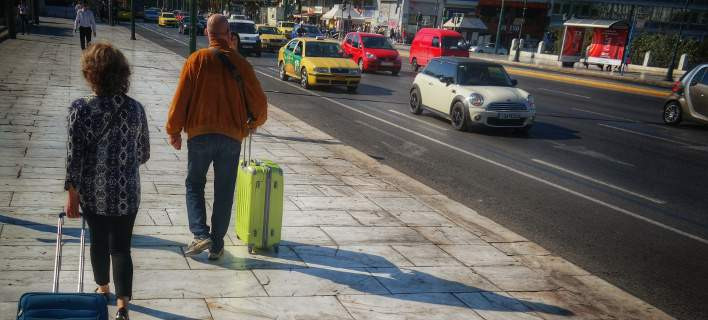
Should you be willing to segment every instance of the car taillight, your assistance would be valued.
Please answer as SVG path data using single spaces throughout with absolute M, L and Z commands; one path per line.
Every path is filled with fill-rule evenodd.
M 679 94 L 683 92 L 683 88 L 682 83 L 681 81 L 676 81 L 673 86 L 672 88 L 672 92 L 676 93 L 680 93 Z

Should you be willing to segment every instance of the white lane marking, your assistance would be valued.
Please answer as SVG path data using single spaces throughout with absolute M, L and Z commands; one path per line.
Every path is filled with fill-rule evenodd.
M 570 93 L 560 91 L 551 89 L 543 88 L 536 88 L 539 90 L 555 93 L 560 94 L 578 97 L 586 99 L 591 99 L 591 97 L 587 96 Z
M 530 159 L 535 162 L 566 173 L 579 177 L 610 188 L 632 195 L 636 197 L 644 199 L 657 204 L 666 204 L 666 201 L 661 200 L 651 197 L 640 194 L 606 182 L 599 180 L 583 174 L 581 174 L 554 164 L 549 163 L 539 159 Z
M 622 117 L 610 115 L 608 114 L 597 112 L 592 111 L 574 107 L 572 109 L 583 112 L 592 114 L 606 117 L 619 120 L 627 121 L 635 123 L 638 123 L 639 121 L 634 120 Z
M 676 140 L 666 138 L 654 135 L 639 132 L 627 129 L 617 127 L 610 125 L 599 123 L 598 125 L 609 128 L 625 132 L 632 133 L 638 135 L 663 141 L 681 145 L 684 146 L 691 146 L 691 144 L 690 144 Z
M 405 114 L 391 109 L 387 110 L 390 112 L 404 117 L 418 122 L 435 128 L 441 130 L 445 131 L 449 131 L 449 129 L 447 128 L 442 127 L 438 125 L 434 124 L 428 122 L 406 114 Z
M 635 167 L 635 165 L 613 158 L 609 156 L 593 150 L 588 149 L 584 146 L 580 145 L 573 146 L 560 143 L 554 141 L 550 141 L 551 144 L 553 144 L 555 148 L 566 151 L 571 152 L 585 156 L 607 161 L 622 165 L 631 167 Z
M 609 208 L 618 212 L 661 228 L 702 243 L 708 245 L 708 240 L 687 232 L 678 229 L 635 213 L 617 206 L 573 190 L 552 182 L 485 157 L 444 142 L 424 135 L 386 120 L 370 114 L 332 99 L 313 93 L 315 95 L 349 110 L 397 128 L 401 130 L 446 147 L 482 161 L 499 167 L 528 178 L 549 186 L 566 192 L 589 201 L 603 206 Z M 260 71 L 256 71 L 266 76 L 278 80 L 277 78 Z M 287 84 L 304 91 L 306 90 L 291 83 Z
M 136 24 L 136 26 L 138 26 L 144 29 L 152 32 L 165 37 L 172 40 L 188 46 L 189 44 L 185 42 L 175 38 L 165 33 L 159 32 L 150 28 L 148 28 L 139 24 Z

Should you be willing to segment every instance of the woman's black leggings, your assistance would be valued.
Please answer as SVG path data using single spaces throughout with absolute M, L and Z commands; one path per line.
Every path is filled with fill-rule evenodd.
M 115 293 L 117 297 L 132 297 L 133 266 L 130 249 L 131 245 L 132 232 L 136 216 L 135 214 L 124 216 L 103 216 L 85 213 L 84 217 L 89 226 L 91 243 L 90 247 L 91 259 L 95 281 L 99 286 L 107 285 L 110 281 L 110 266 L 112 261 L 113 271 L 113 277 L 115 288 Z

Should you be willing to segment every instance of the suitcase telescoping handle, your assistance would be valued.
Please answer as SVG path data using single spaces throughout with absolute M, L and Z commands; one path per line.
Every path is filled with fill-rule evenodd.
M 62 211 L 58 216 L 55 257 L 52 293 L 58 293 L 59 287 L 59 277 L 61 268 L 62 252 L 62 242 L 64 218 L 67 215 Z M 78 279 L 77 292 L 83 292 L 84 273 L 85 255 L 84 257 L 85 239 L 85 220 L 82 215 L 81 220 L 80 247 L 79 260 L 79 275 Z
M 252 144 L 252 136 L 255 132 L 255 129 L 250 129 L 246 138 L 246 142 L 245 143 L 243 143 L 248 145 L 248 159 L 246 156 L 246 148 L 243 144 L 242 146 L 243 152 L 243 164 L 244 166 L 248 166 L 251 162 L 252 158 L 251 159 L 252 152 L 251 148 Z

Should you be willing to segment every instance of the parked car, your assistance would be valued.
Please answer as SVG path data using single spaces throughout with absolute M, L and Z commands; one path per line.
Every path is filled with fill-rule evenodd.
M 270 51 L 275 52 L 285 45 L 287 41 L 285 35 L 279 33 L 276 27 L 272 26 L 264 25 L 257 25 L 257 31 L 260 36 L 261 42 L 261 49 Z
M 350 59 L 345 57 L 339 43 L 319 37 L 319 38 L 294 38 L 285 46 L 280 49 L 278 56 L 279 78 L 284 81 L 292 77 L 298 79 L 303 88 L 308 89 L 314 86 L 345 86 L 349 92 L 355 93 L 361 79 L 361 74 L 357 65 Z
M 173 13 L 169 12 L 162 12 L 159 17 L 158 21 L 158 25 L 161 26 L 177 26 L 177 21 Z
M 458 130 L 466 130 L 475 125 L 493 127 L 515 128 L 519 133 L 528 133 L 534 122 L 536 110 L 533 97 L 527 92 L 516 87 L 517 82 L 509 77 L 502 65 L 494 63 L 477 61 L 468 58 L 454 57 L 441 57 L 432 59 L 423 71 L 415 77 L 410 93 L 410 111 L 415 114 L 420 114 L 424 109 L 450 119 L 452 127 Z
M 677 125 L 684 120 L 692 120 L 699 123 L 708 124 L 708 64 L 701 64 L 683 75 L 673 86 L 672 92 L 665 100 L 663 115 L 664 122 L 669 125 Z
M 149 8 L 144 10 L 144 15 L 143 20 L 146 22 L 157 22 L 160 15 L 160 9 L 156 8 Z
M 355 32 L 347 34 L 342 44 L 342 48 L 346 54 L 350 56 L 353 61 L 357 63 L 362 72 L 389 71 L 396 76 L 401 70 L 401 59 L 398 52 L 385 36 L 378 34 Z
M 469 56 L 464 39 L 461 34 L 455 31 L 445 29 L 423 28 L 416 34 L 411 46 L 410 51 L 409 61 L 417 73 L 420 67 L 426 66 L 430 59 L 443 56 L 450 56 L 467 57 Z
M 295 24 L 294 22 L 284 21 L 280 21 L 278 22 L 277 23 L 277 28 L 280 33 L 285 35 L 289 40 L 291 37 L 292 31 Z
M 293 26 L 291 34 L 291 38 L 301 37 L 309 37 L 313 38 L 320 37 L 324 37 L 324 35 L 317 26 L 310 24 L 306 24 L 300 23 Z
M 189 16 L 184 16 L 179 24 L 179 33 L 187 35 L 190 34 L 191 28 L 191 17 Z M 196 22 L 196 29 L 197 35 L 203 35 L 205 27 L 206 27 L 206 22 L 204 18 L 199 16 Z
M 484 44 L 475 46 L 470 46 L 469 48 L 469 52 L 474 53 L 489 53 L 493 54 L 495 49 L 495 44 L 493 43 L 488 43 Z M 500 48 L 497 50 L 497 54 L 504 55 L 508 55 L 508 50 L 504 48 Z
M 238 34 L 240 39 L 239 48 L 240 51 L 245 54 L 249 54 L 252 53 L 259 57 L 261 56 L 261 40 L 259 35 L 256 30 L 255 22 L 248 20 L 229 20 L 230 31 Z

